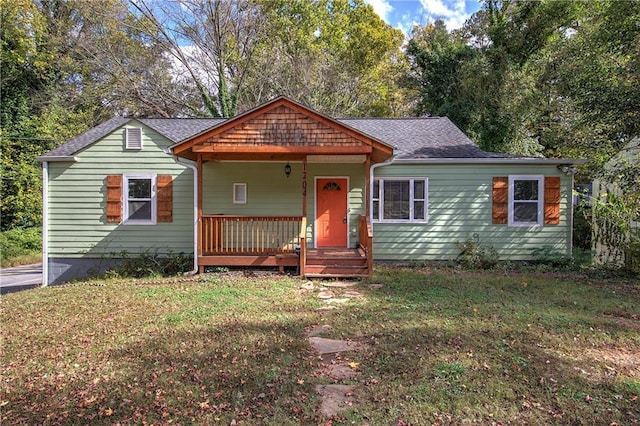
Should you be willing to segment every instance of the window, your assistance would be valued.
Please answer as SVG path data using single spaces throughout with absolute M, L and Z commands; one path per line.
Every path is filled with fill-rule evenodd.
M 142 175 L 126 175 L 124 185 L 125 196 L 124 215 L 126 223 L 147 224 L 156 224 L 156 196 L 155 192 L 156 180 L 156 176 Z
M 509 203 L 508 224 L 511 226 L 521 226 L 542 225 L 543 221 L 544 193 L 544 177 L 533 175 L 523 175 L 521 176 L 509 176 Z
M 373 181 L 372 200 L 372 215 L 373 221 L 380 222 L 426 222 L 428 218 L 427 211 L 428 211 L 427 202 L 428 180 L 425 178 L 391 178 L 387 179 L 377 179 Z
M 126 139 L 125 143 L 126 149 L 133 150 L 141 150 L 143 146 L 142 143 L 142 128 L 126 128 L 126 131 L 125 135 Z
M 247 183 L 233 183 L 233 204 L 247 204 Z

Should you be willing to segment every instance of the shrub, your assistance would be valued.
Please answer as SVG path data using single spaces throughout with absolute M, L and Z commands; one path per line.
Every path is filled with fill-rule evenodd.
M 575 209 L 573 215 L 574 220 L 573 225 L 573 246 L 585 250 L 590 250 L 592 246 L 592 216 L 591 218 L 592 210 L 591 206 L 581 202 Z
M 10 264 L 12 259 L 21 256 L 36 255 L 42 252 L 42 227 L 34 227 L 32 228 L 16 228 L 6 231 L 0 233 L 0 252 L 3 264 Z
M 531 251 L 536 264 L 548 266 L 555 268 L 568 268 L 574 264 L 572 256 L 567 255 L 556 250 L 550 246 L 544 246 L 542 247 L 532 248 Z
M 471 237 L 469 237 L 464 243 L 456 242 L 456 245 L 461 251 L 457 257 L 457 261 L 462 267 L 472 269 L 489 269 L 495 267 L 499 260 L 497 251 L 492 247 L 482 247 L 478 240 Z
M 153 251 L 148 250 L 137 254 L 134 254 L 124 251 L 112 256 L 121 258 L 121 263 L 116 267 L 105 273 L 106 277 L 138 278 L 158 276 L 174 276 L 191 270 L 193 264 L 192 257 L 183 253 L 175 254 L 170 251 L 167 253 L 161 253 L 157 250 Z

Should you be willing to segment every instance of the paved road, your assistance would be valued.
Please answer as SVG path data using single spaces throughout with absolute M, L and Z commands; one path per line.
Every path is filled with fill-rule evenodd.
M 4 294 L 12 292 L 36 287 L 42 284 L 42 263 L 2 269 L 0 269 L 0 294 Z

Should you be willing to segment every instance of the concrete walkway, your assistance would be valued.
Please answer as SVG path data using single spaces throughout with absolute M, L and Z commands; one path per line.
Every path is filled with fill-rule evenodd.
M 42 284 L 42 265 L 40 262 L 39 264 L 29 265 L 0 269 L 0 294 L 4 294 L 17 291 L 38 287 Z

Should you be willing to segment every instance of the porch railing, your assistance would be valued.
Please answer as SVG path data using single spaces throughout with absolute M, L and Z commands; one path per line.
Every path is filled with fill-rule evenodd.
M 365 253 L 367 260 L 367 268 L 370 275 L 373 269 L 373 228 L 369 217 L 362 214 L 359 218 L 359 241 L 360 247 Z
M 218 215 L 203 215 L 200 239 L 202 255 L 268 255 L 290 253 L 295 253 L 301 242 L 302 216 L 240 216 Z

